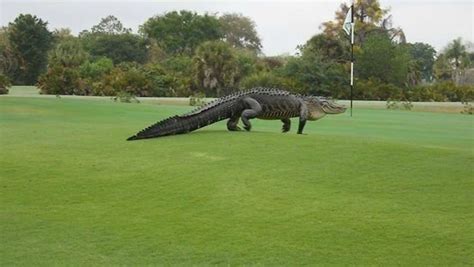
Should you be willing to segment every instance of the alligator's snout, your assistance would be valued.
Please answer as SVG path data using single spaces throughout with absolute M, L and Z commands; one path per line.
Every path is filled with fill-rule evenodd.
M 338 104 L 332 101 L 331 102 L 327 102 L 323 105 L 323 109 L 325 113 L 330 114 L 338 114 L 343 113 L 345 112 L 347 108 L 343 105 Z

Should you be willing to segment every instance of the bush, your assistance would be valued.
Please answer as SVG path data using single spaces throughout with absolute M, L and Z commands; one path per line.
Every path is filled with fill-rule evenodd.
M 91 93 L 87 91 L 86 92 L 84 84 L 81 80 L 79 72 L 77 68 L 73 68 L 67 67 L 60 65 L 56 65 L 48 68 L 48 72 L 40 76 L 37 85 L 39 87 L 41 94 L 66 95 L 88 95 Z
M 137 64 L 121 63 L 111 70 L 110 73 L 104 76 L 101 81 L 94 83 L 94 94 L 97 95 L 110 96 L 114 96 L 121 92 L 125 92 L 135 96 L 148 96 L 148 93 L 146 91 L 146 78 L 144 73 L 139 68 L 141 67 Z
M 382 100 L 397 99 L 399 100 L 404 98 L 404 95 L 402 89 L 392 84 L 388 84 L 384 83 L 378 79 L 372 78 L 366 80 L 362 79 L 357 81 L 355 86 L 354 97 L 355 99 L 374 100 Z
M 168 76 L 160 66 L 156 65 L 147 65 L 143 66 L 135 63 L 121 63 L 112 69 L 109 74 L 105 75 L 100 81 L 93 83 L 93 91 L 95 95 L 99 95 L 112 96 L 116 95 L 120 92 L 124 92 L 134 96 L 141 96 L 145 97 L 158 96 L 173 96 L 174 94 L 172 87 L 172 78 Z
M 463 114 L 467 114 L 470 115 L 474 114 L 474 108 L 470 102 L 463 102 L 464 108 L 462 109 L 464 110 L 460 112 Z
M 84 50 L 78 39 L 73 38 L 69 38 L 61 41 L 49 54 L 48 67 L 47 72 L 41 75 L 38 80 L 37 85 L 40 89 L 42 94 L 67 95 L 87 95 L 91 93 L 88 87 L 84 87 L 85 83 L 81 79 L 81 75 L 79 71 L 79 66 L 87 60 L 89 56 Z
M 192 70 L 192 58 L 188 56 L 184 55 L 178 55 L 163 61 L 162 65 L 170 80 L 173 96 L 179 96 L 186 97 L 191 95 L 193 87 L 192 80 L 193 75 Z
M 0 74 L 0 94 L 8 94 L 9 90 L 8 88 L 11 87 L 11 83 L 9 79 L 6 75 L 2 74 Z
M 295 86 L 296 82 L 288 78 L 282 78 L 271 72 L 260 72 L 246 77 L 242 80 L 240 84 L 242 89 L 250 89 L 255 87 L 278 88 L 291 90 L 297 86 Z
M 80 66 L 79 69 L 80 74 L 82 78 L 86 78 L 94 80 L 98 80 L 99 79 L 104 75 L 108 74 L 113 69 L 114 65 L 112 60 L 108 58 L 102 57 L 95 61 L 91 62 L 92 61 L 87 61 Z
M 118 102 L 129 103 L 140 103 L 140 102 L 136 97 L 131 94 L 127 92 L 121 91 L 119 91 L 116 96 L 112 98 L 115 102 L 120 101 Z
M 474 99 L 474 85 L 457 85 L 451 81 L 444 81 L 446 82 L 441 82 L 430 85 L 417 86 L 408 90 L 408 97 L 413 101 L 435 101 L 439 102 L 450 101 L 455 101 L 468 102 Z
M 152 96 L 161 97 L 167 97 L 176 95 L 174 88 L 176 80 L 172 76 L 168 75 L 164 69 L 160 65 L 154 64 L 145 65 L 143 70 L 145 74 L 149 89 Z
M 411 102 L 407 100 L 405 101 L 401 101 L 388 99 L 386 105 L 387 109 L 399 110 L 402 109 L 406 110 L 410 110 L 413 108 L 413 104 Z
M 197 93 L 193 95 L 192 95 L 189 100 L 189 105 L 192 106 L 198 106 L 200 107 L 206 104 L 205 97 L 206 96 L 202 93 Z

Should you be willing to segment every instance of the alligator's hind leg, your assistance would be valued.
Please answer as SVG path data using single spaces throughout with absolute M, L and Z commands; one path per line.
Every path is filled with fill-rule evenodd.
M 285 118 L 280 120 L 283 122 L 282 131 L 284 133 L 288 132 L 290 130 L 291 126 L 291 120 L 289 118 Z
M 228 120 L 227 125 L 227 129 L 230 131 L 239 131 L 241 130 L 237 125 L 239 121 L 240 117 L 239 115 L 234 115 Z
M 244 110 L 241 115 L 241 118 L 244 125 L 244 129 L 248 131 L 252 130 L 251 129 L 251 125 L 248 119 L 252 119 L 258 116 L 262 111 L 262 107 L 255 99 L 248 97 L 244 99 L 243 98 L 244 103 L 250 108 Z

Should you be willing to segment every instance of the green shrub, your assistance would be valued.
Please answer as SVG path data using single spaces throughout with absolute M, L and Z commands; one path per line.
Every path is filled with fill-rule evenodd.
M 155 64 L 148 64 L 143 67 L 143 71 L 144 71 L 150 92 L 152 96 L 161 97 L 167 97 L 176 95 L 174 88 L 176 79 L 170 75 L 166 72 L 164 68 L 159 65 Z
M 149 97 L 154 96 L 173 96 L 174 92 L 172 86 L 172 77 L 168 76 L 160 66 L 156 65 L 147 65 L 143 66 L 135 63 L 121 63 L 113 68 L 110 73 L 106 74 L 98 81 L 93 83 L 93 91 L 95 95 L 114 96 L 121 92 L 125 92 L 135 96 Z
M 127 92 L 121 91 L 119 91 L 116 95 L 116 96 L 111 99 L 115 101 L 115 102 L 120 101 L 118 102 L 129 103 L 140 103 L 140 101 L 133 95 Z
M 366 80 L 362 79 L 357 81 L 355 88 L 354 97 L 355 99 L 374 100 L 380 100 L 399 99 L 403 98 L 403 93 L 402 89 L 392 84 L 385 83 L 378 79 L 372 78 Z
M 450 101 L 461 101 L 468 102 L 474 99 L 474 85 L 457 85 L 451 81 L 443 81 L 445 82 L 440 82 L 429 85 L 424 85 L 411 88 L 408 90 L 408 94 L 411 101 L 435 101 L 439 102 Z
M 399 109 L 399 102 L 394 100 L 389 100 L 391 99 L 387 100 L 386 107 L 388 109 Z
M 168 94 L 169 96 L 172 93 L 173 96 L 187 97 L 192 94 L 193 80 L 192 81 L 193 76 L 192 59 L 191 57 L 184 55 L 176 55 L 178 56 L 171 57 L 162 62 L 162 65 L 166 73 L 169 78 L 170 85 L 172 89 Z
M 189 100 L 189 105 L 192 106 L 198 106 L 200 107 L 206 104 L 205 95 L 206 94 L 200 93 L 196 93 L 190 97 Z
M 388 109 L 399 110 L 410 110 L 413 108 L 413 104 L 409 101 L 407 100 L 403 101 L 388 99 L 386 104 L 386 108 Z
M 95 82 L 93 85 L 94 95 L 115 96 L 121 92 L 127 93 L 131 95 L 144 96 L 148 96 L 144 90 L 146 90 L 146 78 L 144 73 L 139 68 L 141 67 L 137 64 L 127 63 L 122 63 L 113 68 L 110 73 L 102 77 L 101 81 Z
M 98 80 L 99 79 L 104 75 L 110 73 L 114 66 L 112 60 L 108 58 L 104 57 L 103 57 L 91 62 L 92 61 L 87 61 L 80 66 L 79 69 L 80 74 L 82 78 L 86 78 L 94 80 Z
M 462 114 L 466 114 L 470 115 L 474 114 L 474 108 L 470 102 L 463 102 L 463 110 L 461 112 Z
M 8 94 L 9 90 L 8 88 L 11 87 L 11 83 L 9 79 L 6 75 L 0 73 L 0 94 Z
M 407 100 L 408 101 L 404 101 L 403 100 L 402 105 L 405 110 L 410 110 L 414 107 L 413 106 L 412 102 L 411 102 Z
M 87 95 L 91 93 L 85 90 L 84 84 L 81 80 L 79 72 L 77 68 L 72 68 L 61 65 L 49 66 L 47 73 L 40 76 L 37 85 L 39 87 L 41 94 L 66 95 Z
M 241 81 L 240 85 L 242 89 L 250 89 L 255 87 L 278 88 L 294 91 L 300 86 L 296 86 L 296 81 L 292 80 L 288 78 L 283 78 L 278 76 L 272 72 L 260 72 L 246 77 Z

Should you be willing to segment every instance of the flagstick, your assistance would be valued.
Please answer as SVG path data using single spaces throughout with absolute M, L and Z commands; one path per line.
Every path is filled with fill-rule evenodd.
M 354 55 L 353 51 L 354 41 L 354 31 L 355 27 L 354 22 L 354 1 L 352 1 L 351 10 L 351 77 L 350 86 L 351 84 L 350 93 L 350 115 L 352 118 L 353 102 L 353 83 L 354 65 Z

